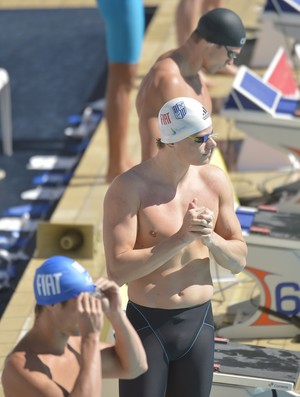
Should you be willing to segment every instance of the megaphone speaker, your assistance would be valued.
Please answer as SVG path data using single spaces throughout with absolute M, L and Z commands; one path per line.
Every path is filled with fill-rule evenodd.
M 36 252 L 36 256 L 40 258 L 47 258 L 54 255 L 63 255 L 80 259 L 93 259 L 95 248 L 95 239 L 94 226 L 90 224 L 62 224 L 43 222 L 39 222 L 37 231 Z

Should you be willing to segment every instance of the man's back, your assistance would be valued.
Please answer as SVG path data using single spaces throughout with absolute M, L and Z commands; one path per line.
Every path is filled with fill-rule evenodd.
M 173 98 L 183 96 L 193 98 L 199 101 L 210 113 L 212 106 L 208 90 L 201 80 L 198 64 L 194 66 L 194 57 L 196 54 L 196 48 L 201 45 L 194 42 L 191 38 L 186 45 L 164 54 L 157 60 L 146 75 L 141 83 L 136 100 L 136 106 L 139 119 L 139 130 L 141 138 L 142 152 L 142 161 L 149 159 L 157 152 L 156 139 L 159 138 L 159 132 L 157 118 L 160 109 L 164 103 Z
M 53 395 L 61 392 L 63 396 L 68 396 L 73 388 L 80 369 L 80 352 L 80 342 L 79 338 L 70 338 L 69 342 L 63 352 L 56 354 L 49 354 L 49 346 L 40 341 L 38 337 L 32 329 L 18 344 L 7 358 L 2 380 L 5 387 L 11 383 L 10 377 L 14 377 L 14 393 L 21 395 L 25 397 L 31 395 L 28 385 L 30 381 L 35 382 L 37 375 L 43 387 L 53 391 Z M 12 390 L 11 385 L 8 390 Z M 23 384 L 24 379 L 26 380 Z

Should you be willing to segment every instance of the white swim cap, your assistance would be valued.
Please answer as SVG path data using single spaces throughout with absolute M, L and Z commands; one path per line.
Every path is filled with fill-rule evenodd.
M 158 119 L 161 137 L 161 142 L 166 143 L 174 143 L 182 140 L 211 126 L 212 122 L 209 112 L 195 99 L 186 97 L 177 97 L 165 103 L 159 112 Z

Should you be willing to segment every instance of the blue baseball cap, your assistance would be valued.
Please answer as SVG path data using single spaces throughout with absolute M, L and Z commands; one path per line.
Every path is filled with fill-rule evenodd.
M 94 292 L 95 288 L 92 278 L 84 267 L 73 259 L 63 256 L 53 256 L 46 260 L 41 266 L 36 269 L 34 280 L 34 292 L 37 304 L 42 305 L 51 305 L 77 297 L 81 292 Z

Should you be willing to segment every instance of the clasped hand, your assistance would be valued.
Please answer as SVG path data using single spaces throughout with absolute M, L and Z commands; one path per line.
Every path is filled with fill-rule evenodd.
M 196 198 L 189 205 L 188 209 L 184 217 L 183 224 L 180 231 L 187 234 L 189 239 L 193 241 L 193 240 L 201 238 L 204 243 L 210 239 L 214 229 L 214 212 L 209 209 L 205 207 L 198 207 Z

